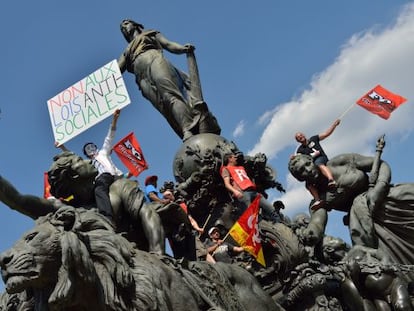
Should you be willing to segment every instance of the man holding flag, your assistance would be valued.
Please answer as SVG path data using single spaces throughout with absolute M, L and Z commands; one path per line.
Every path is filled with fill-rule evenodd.
M 327 179 L 327 183 L 328 189 L 333 189 L 336 187 L 336 183 L 332 174 L 332 173 L 326 164 L 328 163 L 328 158 L 325 152 L 320 143 L 321 140 L 323 140 L 331 135 L 340 123 L 340 119 L 336 119 L 329 128 L 322 133 L 314 135 L 308 138 L 301 132 L 297 132 L 295 135 L 295 139 L 299 144 L 294 154 L 305 154 L 311 156 L 313 161 L 320 171 Z M 314 185 L 310 183 L 306 183 L 306 187 L 314 198 L 314 200 L 311 206 L 311 209 L 315 210 L 321 207 L 324 202 L 320 199 L 319 192 L 318 188 Z
M 208 253 L 213 257 L 215 261 L 219 262 L 232 263 L 234 262 L 233 257 L 243 252 L 244 252 L 244 248 L 240 246 L 235 246 L 223 241 L 221 238 L 221 233 L 219 228 L 214 226 L 210 228 L 208 232 L 209 236 L 209 240 L 207 240 L 206 244 Z
M 211 241 L 207 243 L 208 250 L 213 256 L 215 260 L 219 261 L 232 262 L 231 254 L 246 252 L 250 253 L 262 266 L 266 267 L 261 241 L 260 235 L 258 227 L 259 204 L 261 197 L 259 193 L 254 200 L 231 228 L 225 237 L 221 240 L 219 227 L 213 227 L 208 230 Z M 240 246 L 232 246 L 224 241 L 230 235 Z

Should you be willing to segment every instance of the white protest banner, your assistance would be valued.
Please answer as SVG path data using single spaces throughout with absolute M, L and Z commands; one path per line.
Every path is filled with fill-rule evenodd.
M 130 99 L 121 74 L 117 61 L 113 60 L 75 84 L 71 86 L 47 101 L 48 108 L 55 140 L 59 145 L 64 143 L 111 115 L 116 109 L 120 109 L 131 103 Z

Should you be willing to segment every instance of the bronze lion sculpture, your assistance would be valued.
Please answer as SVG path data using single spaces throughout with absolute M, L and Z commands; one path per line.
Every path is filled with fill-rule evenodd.
M 26 291 L 34 294 L 34 310 L 82 311 L 115 310 L 264 310 L 282 310 L 261 287 L 254 277 L 244 269 L 236 265 L 217 263 L 178 261 L 170 257 L 139 250 L 130 242 L 121 235 L 114 232 L 111 224 L 105 217 L 92 210 L 63 206 L 58 211 L 39 218 L 34 229 L 25 234 L 12 248 L 0 255 L 2 274 L 8 295 Z

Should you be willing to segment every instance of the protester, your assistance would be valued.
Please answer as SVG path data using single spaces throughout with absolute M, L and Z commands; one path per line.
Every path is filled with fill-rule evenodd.
M 147 176 L 144 183 L 145 187 L 145 192 L 146 198 L 148 202 L 157 202 L 163 204 L 169 203 L 168 202 L 168 201 L 162 198 L 157 188 L 157 186 L 158 176 L 154 175 L 150 175 L 152 176 Z
M 200 235 L 204 233 L 204 229 L 201 227 L 199 225 L 195 219 L 188 213 L 188 209 L 186 203 L 182 200 L 176 200 L 176 199 L 172 191 L 170 190 L 165 190 L 162 194 L 164 199 L 167 200 L 167 203 L 171 202 L 175 202 L 179 204 L 186 213 L 188 217 L 193 229 Z
M 114 163 L 111 157 L 112 145 L 115 134 L 117 122 L 121 111 L 118 109 L 114 112 L 112 121 L 107 135 L 105 138 L 101 149 L 98 149 L 96 144 L 92 142 L 86 143 L 83 147 L 83 152 L 85 156 L 92 160 L 92 163 L 98 172 L 95 182 L 94 192 L 96 205 L 100 213 L 108 217 L 109 219 L 113 220 L 113 213 L 109 195 L 109 189 L 111 185 L 116 179 L 124 177 L 129 178 L 133 175 L 130 173 L 124 174 Z M 55 146 L 65 152 L 71 152 L 64 144 L 62 144 L 55 142 Z
M 89 142 L 83 146 L 83 152 L 88 158 L 92 160 L 92 163 L 98 171 L 98 174 L 95 181 L 95 198 L 98 210 L 108 218 L 113 219 L 113 213 L 109 195 L 109 187 L 116 179 L 124 177 L 124 175 L 122 171 L 116 167 L 111 158 L 111 153 L 113 141 L 115 134 L 117 122 L 121 111 L 119 109 L 114 112 L 112 121 L 107 135 L 105 138 L 101 149 L 98 149 L 96 144 Z M 125 177 L 130 177 L 133 175 L 129 173 Z
M 328 188 L 333 189 L 336 185 L 334 178 L 331 171 L 326 165 L 328 161 L 328 157 L 319 142 L 330 136 L 336 128 L 340 123 L 340 121 L 338 118 L 326 131 L 320 134 L 311 136 L 308 140 L 302 132 L 296 132 L 295 137 L 296 141 L 300 143 L 296 150 L 295 154 L 303 154 L 310 155 L 317 166 L 321 172 L 328 180 Z M 316 209 L 320 207 L 324 204 L 320 197 L 319 192 L 316 186 L 312 184 L 306 184 L 307 188 L 313 197 L 314 199 L 310 209 Z
M 235 153 L 229 153 L 224 156 L 224 165 L 221 170 L 221 174 L 226 188 L 231 193 L 233 198 L 237 200 L 243 204 L 243 211 L 247 208 L 258 194 L 256 190 L 256 186 L 247 174 L 245 168 L 237 163 L 238 159 Z M 261 196 L 259 205 L 262 210 L 262 216 L 267 219 L 276 222 L 280 222 L 280 219 L 272 204 L 265 199 L 264 196 Z
M 221 238 L 221 233 L 219 228 L 213 225 L 208 231 L 209 239 L 206 240 L 206 244 L 208 252 L 217 262 L 234 263 L 234 257 L 244 252 L 244 248 L 240 246 L 235 246 L 223 241 Z
M 187 230 L 181 234 L 183 235 L 182 239 L 173 239 L 170 241 L 175 257 L 184 257 L 190 260 L 205 260 L 212 263 L 216 262 L 213 257 L 209 254 L 205 245 L 201 241 L 199 237 L 204 233 L 204 229 L 198 225 L 197 221 L 188 213 L 188 209 L 186 203 L 181 199 L 176 199 L 173 193 L 172 189 L 168 189 L 162 192 L 164 199 L 168 201 L 168 203 L 174 202 L 180 205 L 180 206 L 187 216 L 190 223 L 192 227 L 195 232 L 187 232 Z M 184 225 L 184 222 L 178 226 Z M 180 231 L 178 227 L 178 231 Z

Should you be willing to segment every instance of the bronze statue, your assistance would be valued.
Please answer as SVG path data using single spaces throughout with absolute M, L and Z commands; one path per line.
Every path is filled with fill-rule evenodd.
M 365 156 L 358 154 L 344 154 L 336 156 L 328 162 L 328 166 L 331 170 L 337 183 L 336 191 L 328 191 L 326 187 L 327 180 L 321 175 L 309 156 L 303 155 L 298 155 L 292 158 L 289 163 L 289 170 L 298 180 L 312 183 L 316 185 L 324 192 L 326 204 L 323 208 L 311 212 L 311 220 L 305 234 L 309 243 L 316 244 L 323 236 L 327 220 L 328 210 L 333 209 L 346 212 L 345 224 L 349 223 L 350 233 L 353 244 L 366 246 L 376 249 L 380 249 L 390 256 L 394 262 L 402 264 L 412 264 L 414 260 L 414 184 L 410 183 L 394 185 L 390 184 L 391 176 L 391 170 L 388 164 L 379 157 L 385 142 L 380 138 L 377 144 L 377 156 Z
M 95 207 L 93 187 L 94 187 L 94 181 L 97 171 L 89 160 L 85 160 L 71 152 L 64 152 L 54 157 L 54 161 L 48 172 L 51 188 L 50 192 L 55 198 L 48 200 L 34 196 L 20 194 L 13 185 L 0 176 L 0 200 L 11 208 L 34 219 L 55 211 L 63 205 L 69 204 L 76 207 L 86 207 L 90 208 Z M 137 187 L 137 183 L 125 178 L 115 180 L 110 189 L 110 197 L 115 217 L 133 224 L 134 229 L 139 229 L 140 235 L 137 240 L 143 248 L 158 253 L 163 254 L 165 250 L 164 232 L 160 217 L 152 206 L 146 203 L 143 192 Z M 123 214 L 128 217 L 119 217 Z M 121 226 L 119 231 L 123 231 Z
M 158 111 L 165 117 L 176 134 L 184 140 L 196 134 L 208 132 L 219 134 L 220 130 L 216 120 L 211 114 L 201 96 L 200 85 L 196 85 L 198 81 L 191 81 L 187 75 L 173 66 L 163 55 L 163 49 L 175 54 L 182 54 L 193 55 L 194 47 L 189 44 L 183 45 L 170 41 L 157 30 L 145 30 L 143 25 L 130 20 L 124 20 L 121 24 L 121 31 L 129 45 L 117 61 L 122 72 L 129 71 L 135 75 L 136 82 L 144 97 L 149 100 Z M 192 88 L 197 90 L 192 92 Z
M 309 156 L 299 155 L 290 160 L 289 169 L 296 178 L 316 186 L 326 204 L 321 208 L 310 211 L 311 215 L 300 215 L 292 221 L 272 222 L 260 216 L 258 227 L 266 267 L 259 264 L 250 256 L 241 258 L 237 264 L 211 263 L 187 260 L 183 251 L 178 260 L 164 254 L 165 236 L 178 240 L 191 233 L 191 226 L 187 215 L 178 204 L 147 203 L 136 182 L 121 177 L 110 186 L 110 197 L 115 216 L 114 223 L 97 212 L 93 191 L 97 171 L 89 162 L 70 152 L 64 152 L 56 156 L 48 172 L 53 198 L 47 199 L 19 193 L 13 185 L 0 176 L 0 200 L 13 209 L 36 220 L 36 227 L 27 233 L 9 250 L 0 254 L 0 265 L 7 292 L 0 295 L 0 310 L 96 311 L 101 310 L 324 310 L 338 311 L 351 310 L 371 311 L 413 310 L 414 250 L 414 184 L 391 185 L 391 168 L 380 157 L 386 141 L 378 139 L 376 156 L 345 154 L 332 158 L 328 163 L 338 187 L 332 190 Z M 244 156 L 234 143 L 220 136 L 220 128 L 203 99 L 193 45 L 171 42 L 157 30 L 145 30 L 142 24 L 125 19 L 120 26 L 128 45 L 118 61 L 121 71 L 133 73 L 143 96 L 163 115 L 183 143 L 174 158 L 173 169 L 177 184 L 172 183 L 170 188 L 185 200 L 190 213 L 205 229 L 218 225 L 225 231 L 231 228 L 242 212 L 226 190 L 220 172 L 225 154 L 234 153 L 240 157 L 240 164 L 265 198 L 270 187 L 284 192 L 282 185 L 275 180 L 275 171 L 267 165 L 266 155 Z M 349 226 L 353 245 L 352 249 L 342 240 L 325 236 L 324 232 L 330 209 L 347 212 L 344 223 Z M 189 76 L 172 65 L 163 55 L 163 50 L 187 56 Z
M 341 263 L 346 265 L 344 268 L 345 276 L 342 287 L 346 300 L 349 304 L 352 302 L 352 309 L 361 311 L 370 310 L 386 311 L 392 309 L 397 311 L 413 310 L 407 283 L 413 280 L 405 278 L 406 272 L 412 270 L 413 266 L 404 266 L 391 264 L 387 255 L 380 250 L 362 246 L 356 244 L 344 257 Z
M 167 256 L 162 256 L 138 250 L 134 245 L 120 235 L 115 233 L 104 216 L 89 210 L 64 206 L 57 211 L 37 220 L 35 228 L 26 233 L 12 248 L 0 255 L 3 279 L 9 294 L 17 293 L 26 290 L 33 293 L 36 310 L 76 311 L 127 310 L 225 310 L 231 311 L 250 310 L 283 310 L 264 291 L 252 275 L 239 266 L 220 263 L 214 264 L 199 262 L 182 263 Z

